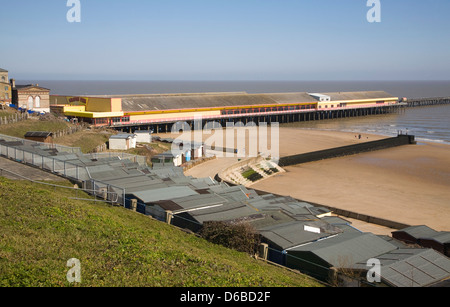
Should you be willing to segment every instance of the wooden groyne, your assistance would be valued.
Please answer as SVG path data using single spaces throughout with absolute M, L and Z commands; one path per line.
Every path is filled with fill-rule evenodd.
M 279 165 L 283 167 L 295 165 L 317 161 L 344 156 L 352 155 L 360 153 L 367 152 L 400 146 L 404 145 L 415 144 L 415 137 L 411 135 L 399 135 L 396 137 L 357 144 L 334 148 L 313 152 L 279 158 Z
M 406 101 L 407 107 L 415 107 L 430 106 L 437 105 L 450 104 L 450 97 L 438 97 L 436 98 L 427 98 L 413 99 L 409 99 Z

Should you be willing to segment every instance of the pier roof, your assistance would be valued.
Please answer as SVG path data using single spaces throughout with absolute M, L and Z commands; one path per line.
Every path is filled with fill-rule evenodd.
M 184 95 L 176 96 L 172 95 L 164 96 L 148 96 L 122 97 L 122 107 L 125 112 L 155 111 L 166 110 L 187 109 L 208 108 L 228 106 L 247 106 L 265 104 L 273 105 L 278 103 L 276 101 L 265 95 L 261 94 L 233 94 L 231 95 Z
M 125 112 L 135 112 L 154 111 L 184 109 L 195 109 L 221 107 L 239 107 L 265 105 L 290 104 L 301 103 L 314 103 L 318 101 L 318 98 L 305 92 L 288 92 L 286 93 L 269 93 L 259 94 L 237 93 L 227 93 L 185 94 L 149 95 L 127 95 L 121 96 L 122 100 L 122 107 Z M 343 100 L 353 100 L 376 99 L 397 98 L 384 91 L 364 91 L 360 92 L 344 92 L 320 93 L 323 95 L 330 96 L 332 100 L 338 101 Z
M 395 98 L 397 98 L 392 95 L 384 91 L 360 91 L 356 92 L 339 92 L 321 93 L 328 96 L 330 96 L 332 101 L 340 101 L 355 100 L 376 99 Z

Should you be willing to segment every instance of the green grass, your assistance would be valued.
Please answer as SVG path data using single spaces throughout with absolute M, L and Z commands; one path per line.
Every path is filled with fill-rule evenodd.
M 321 285 L 308 277 L 255 260 L 248 255 L 227 249 L 181 231 L 174 227 L 120 207 L 112 207 L 103 203 L 98 203 L 69 199 L 75 196 L 89 197 L 83 193 L 21 181 L 12 181 L 0 177 L 0 287 L 59 287 L 74 286 L 67 282 L 66 275 L 69 269 L 66 265 L 69 259 L 76 258 L 81 261 L 82 287 L 106 286 L 111 287 L 181 287 L 185 286 L 222 287 L 310 287 Z
M 97 147 L 109 141 L 109 138 L 112 134 L 112 132 L 100 133 L 96 130 L 87 131 L 83 130 L 70 135 L 63 136 L 58 138 L 54 139 L 54 143 L 71 147 L 75 147 L 80 148 L 83 153 L 88 153 L 93 151 Z
M 25 134 L 30 131 L 36 131 L 55 132 L 61 130 L 67 129 L 69 124 L 61 121 L 41 121 L 33 119 L 31 120 L 27 120 L 15 123 L 0 126 L 0 134 L 2 134 L 20 138 L 24 138 Z
M 0 134 L 23 138 L 26 133 L 30 131 L 36 131 L 55 132 L 68 129 L 72 124 L 59 120 L 49 121 L 41 121 L 37 119 L 30 119 L 24 121 L 0 126 Z M 73 147 L 80 148 L 83 153 L 88 153 L 92 151 L 97 147 L 107 142 L 112 132 L 100 133 L 96 130 L 87 131 L 86 129 L 73 134 L 53 139 L 53 143 Z
M 249 169 L 243 172 L 242 175 L 245 178 L 253 182 L 257 181 L 263 178 L 261 175 L 251 168 L 249 168 Z

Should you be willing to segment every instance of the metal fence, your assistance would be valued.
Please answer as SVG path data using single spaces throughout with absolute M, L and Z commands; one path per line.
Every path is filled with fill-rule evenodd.
M 90 180 L 90 177 L 86 167 L 77 165 L 70 162 L 61 160 L 56 156 L 46 156 L 30 151 L 5 145 L 0 143 L 0 154 L 4 157 L 29 165 L 51 172 L 69 179 L 75 179 L 78 181 Z
M 75 197 L 69 197 L 69 199 L 75 199 L 89 201 L 98 202 L 109 203 L 113 205 L 122 204 L 116 202 L 124 199 L 121 197 L 117 197 L 118 193 L 114 188 L 110 189 L 102 190 L 101 185 L 93 185 L 97 189 L 92 189 L 88 188 L 92 185 L 86 184 L 85 183 L 83 188 L 64 186 L 60 185 L 46 182 L 37 181 L 7 169 L 0 168 L 0 177 L 8 177 L 13 179 L 26 180 L 35 183 L 55 188 L 60 188 L 68 190 L 75 191 Z M 81 195 L 78 195 L 78 191 L 86 193 L 95 197 L 92 199 L 86 198 Z
M 110 203 L 120 205 L 124 207 L 126 206 L 125 188 L 123 188 L 108 184 L 98 180 L 91 179 L 84 182 L 84 190 L 89 191 L 89 193 L 104 200 Z
M 69 153 L 78 154 L 82 154 L 82 152 L 80 148 L 76 147 L 70 147 L 62 145 L 50 143 L 45 143 L 29 140 L 24 139 L 6 135 L 0 134 L 0 140 L 3 140 L 7 142 L 18 142 L 22 144 L 23 145 L 32 146 L 36 146 L 41 148 L 50 149 L 55 149 L 59 151 L 57 152 Z
M 140 156 L 126 153 L 122 152 L 103 152 L 99 153 L 92 153 L 84 155 L 90 159 L 97 159 L 113 158 L 118 157 L 121 159 L 126 159 L 132 162 L 137 163 L 142 166 L 146 166 L 147 165 L 145 156 Z

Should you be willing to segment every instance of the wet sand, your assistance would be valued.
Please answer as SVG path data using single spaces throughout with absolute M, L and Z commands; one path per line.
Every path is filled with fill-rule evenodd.
M 251 188 L 278 194 L 291 196 L 303 200 L 373 216 L 411 225 L 426 225 L 439 231 L 450 231 L 450 145 L 434 143 L 420 143 L 416 145 L 409 145 L 350 156 L 319 161 L 285 168 L 287 172 L 256 183 Z M 360 139 L 353 133 L 290 128 L 280 128 L 280 156 L 290 155 L 385 138 L 384 136 L 364 135 Z M 228 166 L 233 160 L 224 158 L 205 163 L 191 169 L 185 174 L 197 177 L 214 177 L 218 170 Z

